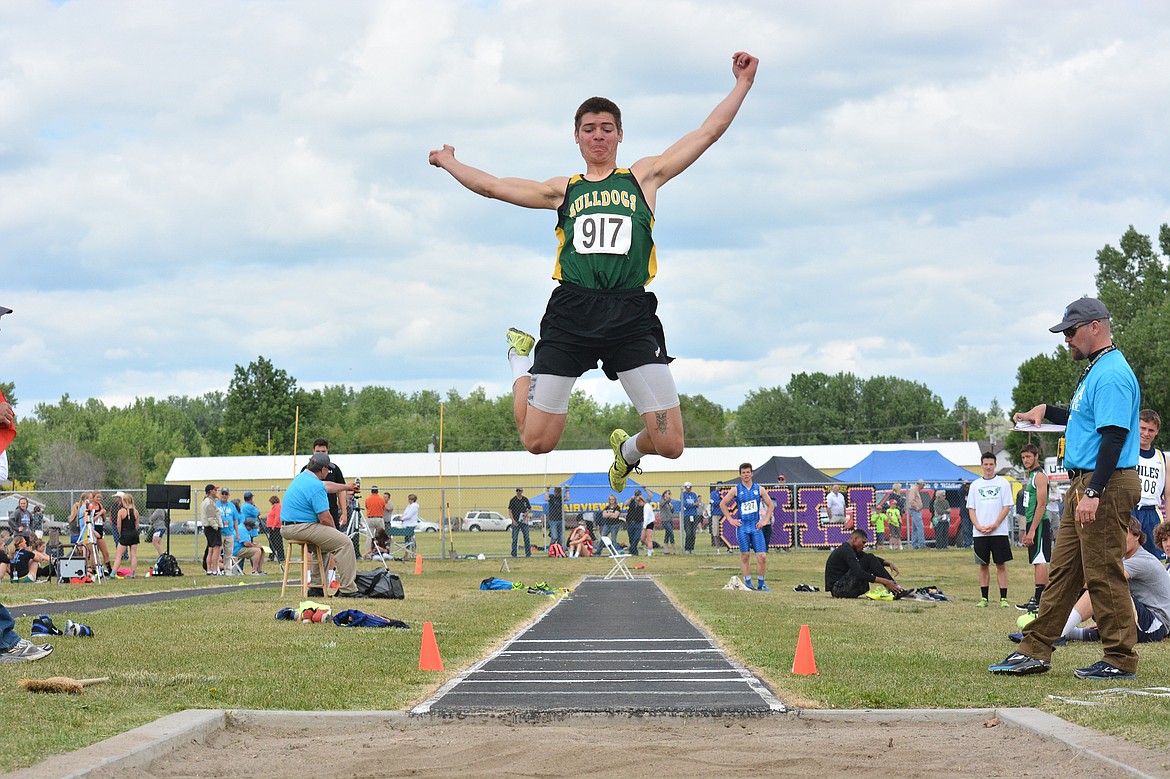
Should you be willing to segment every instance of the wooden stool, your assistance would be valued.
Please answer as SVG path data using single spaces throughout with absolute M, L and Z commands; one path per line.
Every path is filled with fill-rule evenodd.
M 302 597 L 308 599 L 310 562 L 309 548 L 313 546 L 310 542 L 286 540 L 287 552 L 285 559 L 281 596 L 283 597 L 287 587 L 290 570 L 293 564 L 299 562 L 301 570 L 300 576 Z M 317 569 L 323 592 L 325 597 L 333 596 L 326 574 L 324 557 L 319 549 L 315 547 L 316 551 Z M 293 558 L 294 547 L 299 547 L 300 553 L 300 558 Z

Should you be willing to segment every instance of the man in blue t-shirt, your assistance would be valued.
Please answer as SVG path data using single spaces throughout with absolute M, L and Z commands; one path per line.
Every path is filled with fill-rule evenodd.
M 294 478 L 285 494 L 281 509 L 282 535 L 286 540 L 307 542 L 317 547 L 320 552 L 333 554 L 339 586 L 338 597 L 352 598 L 360 597 L 355 587 L 356 555 L 349 537 L 336 528 L 330 509 L 326 488 L 323 483 L 330 473 L 331 462 L 328 453 L 319 452 L 313 454 L 305 468 Z M 310 596 L 323 594 L 324 582 L 321 587 L 309 589 Z M 357 484 L 346 484 L 341 489 L 357 492 Z
M 1064 463 L 1070 482 L 1061 523 L 1053 548 L 1049 583 L 1036 620 L 1029 624 L 1018 652 L 989 668 L 993 673 L 1028 674 L 1049 671 L 1054 643 L 1061 638 L 1065 622 L 1084 586 L 1095 606 L 1104 659 L 1073 673 L 1080 679 L 1108 680 L 1134 678 L 1137 666 L 1135 619 L 1123 566 L 1131 511 L 1138 503 L 1142 489 L 1136 469 L 1138 463 L 1140 390 L 1134 372 L 1112 342 L 1109 313 L 1102 301 L 1084 297 L 1066 306 L 1062 320 L 1049 331 L 1062 333 L 1072 359 L 1087 363 L 1067 410 L 1044 403 L 1014 415 L 1016 421 L 1038 426 L 1045 420 L 1066 425 Z
M 721 512 L 727 516 L 731 525 L 735 527 L 741 555 L 741 573 L 748 588 L 766 592 L 770 591 L 765 582 L 767 549 L 763 532 L 761 528 L 771 522 L 774 509 L 774 504 L 769 493 L 753 482 L 754 471 L 750 463 L 744 463 L 739 466 L 740 483 L 723 497 L 720 503 Z M 750 558 L 752 550 L 756 553 L 757 585 L 753 589 L 750 577 Z M 732 516 L 731 502 L 737 503 L 738 516 Z M 761 502 L 764 508 L 761 512 Z
M 240 512 L 231 501 L 229 488 L 224 487 L 219 490 L 219 499 L 216 503 L 216 507 L 219 512 L 221 521 L 221 533 L 222 543 L 224 551 L 234 548 L 235 538 L 240 518 Z
M 241 561 L 248 560 L 252 562 L 252 575 L 264 575 L 262 568 L 264 553 L 263 548 L 256 540 L 259 533 L 256 518 L 248 517 L 239 524 L 233 551 L 235 558 Z

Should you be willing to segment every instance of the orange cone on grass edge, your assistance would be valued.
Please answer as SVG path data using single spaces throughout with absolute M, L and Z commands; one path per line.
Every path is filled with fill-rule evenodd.
M 810 630 L 807 624 L 801 626 L 792 670 L 792 674 L 803 675 L 813 675 L 818 674 L 812 646 Z
M 416 554 L 414 571 L 414 575 L 421 575 L 423 568 L 423 558 L 420 554 Z
M 424 623 L 419 663 L 419 669 L 426 671 L 443 671 L 444 667 L 438 649 L 432 623 L 428 621 Z

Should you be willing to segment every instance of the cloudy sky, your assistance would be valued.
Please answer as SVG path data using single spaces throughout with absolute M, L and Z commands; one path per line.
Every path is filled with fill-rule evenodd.
M 658 152 L 699 123 L 732 86 L 731 53 L 745 49 L 762 59 L 755 86 L 725 138 L 659 193 L 656 228 L 660 274 L 650 287 L 659 297 L 679 389 L 735 408 L 751 389 L 783 385 L 794 371 L 895 375 L 926 383 L 950 406 L 960 394 L 984 409 L 994 397 L 1007 407 L 1019 362 L 1058 345 L 1046 331 L 1071 299 L 1094 290 L 1095 252 L 1131 225 L 1150 235 L 1170 219 L 1170 6 L 1162 2 L 1085 2 L 676 0 L 332 2 L 6 0 L 0 7 L 0 303 L 17 311 L 0 322 L 0 378 L 16 381 L 22 415 L 65 394 L 120 404 L 136 397 L 226 390 L 234 366 L 264 355 L 308 388 L 330 383 L 506 393 L 510 384 L 501 335 L 512 324 L 535 332 L 551 287 L 555 215 L 482 200 L 427 163 L 428 151 L 450 142 L 462 160 L 500 175 L 545 179 L 583 169 L 572 136 L 572 114 L 583 97 L 604 94 L 623 106 L 625 133 L 621 164 Z M 620 389 L 593 371 L 578 384 L 605 402 L 621 400 Z

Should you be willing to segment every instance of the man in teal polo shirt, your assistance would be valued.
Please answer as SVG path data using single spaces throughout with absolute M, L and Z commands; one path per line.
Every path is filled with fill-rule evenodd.
M 1072 359 L 1087 363 L 1067 410 L 1045 403 L 1014 415 L 1015 420 L 1039 424 L 1044 420 L 1066 425 L 1065 467 L 1071 480 L 1062 519 L 1053 548 L 1049 583 L 1036 618 L 1026 629 L 1018 652 L 988 668 L 993 673 L 1018 675 L 1048 672 L 1055 642 L 1061 638 L 1065 622 L 1084 587 L 1089 592 L 1100 631 L 1103 659 L 1073 672 L 1079 679 L 1110 680 L 1134 678 L 1138 664 L 1136 623 L 1124 566 L 1130 515 L 1142 492 L 1136 469 L 1138 463 L 1140 391 L 1134 372 L 1112 342 L 1109 312 L 1100 300 L 1085 297 L 1066 306 L 1062 320 L 1049 331 L 1062 333 Z
M 287 540 L 307 542 L 317 547 L 321 553 L 333 553 L 339 585 L 338 597 L 354 598 L 359 596 L 355 588 L 356 557 L 349 537 L 337 529 L 329 509 L 328 495 L 323 482 L 329 473 L 331 463 L 328 454 L 321 452 L 312 454 L 305 469 L 294 478 L 285 494 L 281 507 L 282 537 Z M 357 484 L 346 485 L 346 490 L 357 491 Z

